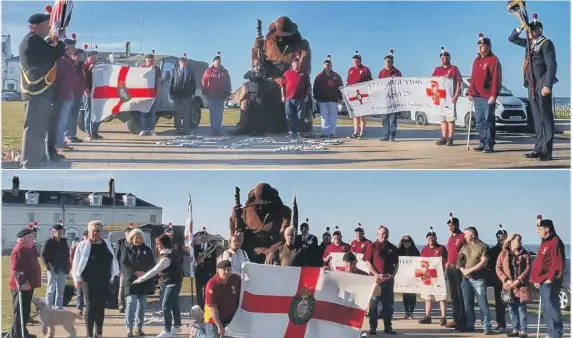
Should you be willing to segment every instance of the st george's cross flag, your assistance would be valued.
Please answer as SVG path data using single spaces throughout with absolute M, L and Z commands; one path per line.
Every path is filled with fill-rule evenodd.
M 244 263 L 242 269 L 243 275 L 239 307 L 232 321 L 226 329 L 226 335 L 237 338 L 312 338 L 335 337 L 359 337 L 365 314 L 376 282 L 373 277 L 338 271 L 327 272 L 318 267 L 289 267 Z
M 332 258 L 330 261 L 330 268 L 333 270 L 345 270 L 345 265 L 343 259 L 345 253 L 341 252 L 342 253 L 332 253 L 330 254 Z M 370 272 L 366 262 L 363 260 L 364 254 L 358 253 L 353 253 L 356 257 L 357 261 L 357 268 L 367 273 L 369 273 Z
M 123 65 L 100 64 L 95 66 L 93 70 L 93 89 L 91 95 L 91 117 L 93 122 L 100 122 L 112 115 L 116 115 L 123 111 L 137 111 L 143 113 L 149 113 L 155 101 L 155 68 L 151 67 L 131 67 Z

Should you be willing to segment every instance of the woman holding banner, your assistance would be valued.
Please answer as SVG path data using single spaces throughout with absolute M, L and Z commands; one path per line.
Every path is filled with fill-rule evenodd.
M 399 242 L 397 246 L 399 256 L 410 256 L 417 257 L 421 255 L 415 244 L 413 240 L 409 235 L 405 235 Z M 417 294 L 403 294 L 403 301 L 405 312 L 404 319 L 414 319 L 414 312 L 417 298 Z

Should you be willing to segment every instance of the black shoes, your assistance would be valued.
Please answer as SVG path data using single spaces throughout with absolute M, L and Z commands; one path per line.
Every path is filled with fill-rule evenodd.
M 396 335 L 397 334 L 396 331 L 394 331 L 391 327 L 388 327 L 384 328 L 384 334 Z
M 482 152 L 485 148 L 485 146 L 481 144 L 480 146 L 479 144 L 479 146 L 472 149 L 475 152 Z
M 451 138 L 446 138 L 442 137 L 437 141 L 435 143 L 436 145 L 440 145 L 440 146 L 444 145 L 449 146 L 453 146 L 453 139 Z
M 553 158 L 552 154 L 542 153 L 537 157 L 538 162 L 539 161 L 552 161 L 553 159 Z
M 528 159 L 537 158 L 541 155 L 539 154 L 541 153 L 534 151 L 530 153 L 523 154 L 523 157 Z
M 432 320 L 430 316 L 426 316 L 417 322 L 419 322 L 419 324 L 431 324 L 432 322 Z

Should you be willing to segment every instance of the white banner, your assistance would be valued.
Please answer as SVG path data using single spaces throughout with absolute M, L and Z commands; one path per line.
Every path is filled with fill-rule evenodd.
M 399 78 L 390 78 L 378 79 L 358 84 L 340 87 L 348 110 L 352 109 L 355 116 L 361 116 L 396 113 L 406 111 L 422 111 L 429 115 L 454 116 L 454 106 L 451 100 L 453 96 L 453 79 L 441 77 L 422 78 L 418 77 L 401 77 Z
M 395 276 L 394 293 L 413 293 L 426 295 L 447 296 L 444 272 L 441 257 L 415 257 L 403 256 L 399 258 L 399 267 Z M 337 270 L 343 270 L 344 266 L 343 257 L 345 253 L 332 253 L 331 268 Z M 361 270 L 370 273 L 366 263 L 363 259 L 363 254 L 355 254 L 358 259 L 357 267 Z
M 93 74 L 93 89 L 91 95 L 91 119 L 95 122 L 99 122 L 112 115 L 116 115 L 123 111 L 138 111 L 144 113 L 149 113 L 151 108 L 155 101 L 155 69 L 152 67 L 132 67 L 117 65 L 101 64 L 94 67 Z

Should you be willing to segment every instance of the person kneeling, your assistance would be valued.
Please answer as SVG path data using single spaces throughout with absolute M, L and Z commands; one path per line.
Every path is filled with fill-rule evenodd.
M 196 323 L 192 325 L 190 338 L 219 338 L 225 335 L 225 328 L 231 321 L 237 311 L 240 297 L 241 277 L 232 273 L 232 268 L 230 260 L 222 260 L 217 265 L 217 273 L 207 284 L 205 288 L 205 303 L 204 324 L 201 323 L 200 316 L 200 311 L 191 309 L 191 313 L 196 321 Z

